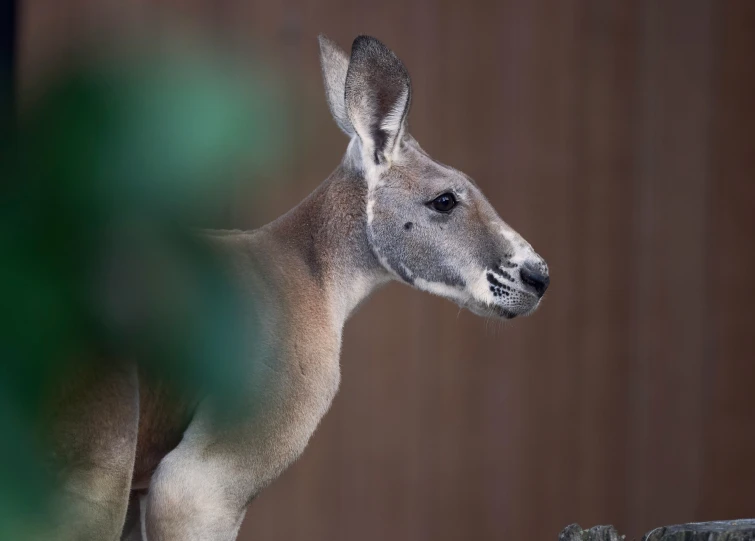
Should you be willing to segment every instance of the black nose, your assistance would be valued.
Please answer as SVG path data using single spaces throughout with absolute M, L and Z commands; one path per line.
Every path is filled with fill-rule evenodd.
M 534 288 L 538 295 L 538 296 L 542 297 L 549 285 L 549 277 L 547 273 L 542 271 L 539 267 L 532 263 L 526 262 L 528 263 L 523 264 L 520 270 L 520 274 L 522 282 Z

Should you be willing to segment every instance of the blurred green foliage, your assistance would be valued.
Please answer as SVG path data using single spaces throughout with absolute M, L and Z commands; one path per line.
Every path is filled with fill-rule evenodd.
M 83 364 L 115 359 L 138 362 L 143 373 L 166 378 L 181 388 L 204 388 L 231 401 L 241 393 L 244 343 L 255 331 L 245 327 L 240 297 L 217 254 L 200 241 L 191 227 L 220 223 L 239 171 L 252 172 L 274 158 L 279 147 L 283 106 L 262 84 L 254 84 L 230 63 L 207 54 L 148 58 L 132 56 L 85 65 L 59 74 L 1 135 L 2 183 L 0 201 L 0 296 L 3 306 L 0 331 L 0 539 L 22 539 L 43 520 L 51 479 L 43 466 L 46 450 L 39 437 L 42 408 L 63 377 Z

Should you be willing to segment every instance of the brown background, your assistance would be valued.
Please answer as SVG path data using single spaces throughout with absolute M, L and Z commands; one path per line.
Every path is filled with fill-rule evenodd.
M 431 154 L 473 176 L 505 220 L 521 232 L 549 261 L 553 284 L 539 313 L 503 326 L 460 312 L 452 304 L 395 284 L 378 293 L 348 323 L 343 344 L 341 391 L 303 457 L 252 505 L 241 533 L 241 540 L 434 540 L 553 539 L 566 523 L 613 523 L 631 536 L 663 523 L 755 516 L 755 333 L 750 324 L 755 296 L 752 269 L 755 259 L 755 2 L 706 0 L 642 1 L 590 0 L 473 2 L 301 0 L 145 0 L 129 2 L 28 0 L 22 4 L 20 69 L 25 84 L 55 64 L 85 37 L 99 39 L 121 31 L 178 25 L 222 40 L 239 51 L 256 50 L 292 90 L 291 156 L 278 167 L 271 190 L 246 189 L 230 203 L 232 226 L 257 227 L 293 206 L 333 170 L 347 144 L 328 114 L 320 84 L 315 35 L 323 31 L 347 48 L 357 33 L 373 33 L 397 52 L 413 76 L 412 132 Z

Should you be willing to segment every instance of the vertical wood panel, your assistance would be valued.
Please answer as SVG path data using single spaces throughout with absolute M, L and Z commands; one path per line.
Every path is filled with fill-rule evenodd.
M 755 75 L 751 54 L 755 47 L 755 3 L 746 1 L 729 1 L 716 4 L 714 21 L 718 51 L 714 66 L 714 108 L 711 137 L 712 151 L 711 177 L 715 180 L 711 188 L 712 227 L 709 242 L 712 248 L 708 258 L 710 302 L 710 319 L 707 326 L 711 343 L 711 362 L 707 372 L 707 389 L 703 396 L 706 410 L 704 449 L 705 465 L 700 515 L 736 518 L 755 514 L 755 503 L 752 498 L 755 475 L 755 432 L 753 426 L 755 367 L 755 335 L 752 329 L 752 307 L 755 300 L 755 282 L 752 277 L 755 223 L 755 139 L 752 134 L 755 123 Z
M 697 510 L 702 467 L 703 375 L 707 358 L 705 330 L 709 307 L 707 266 L 708 242 L 709 137 L 713 47 L 710 3 L 706 0 L 657 3 L 648 0 L 643 11 L 643 40 L 639 45 L 642 66 L 637 85 L 636 165 L 634 172 L 636 207 L 634 216 L 635 238 L 632 266 L 635 274 L 633 357 L 631 372 L 631 420 L 629 426 L 629 521 L 647 529 L 664 522 L 684 522 Z
M 578 245 L 581 270 L 574 285 L 580 290 L 579 311 L 574 314 L 574 330 L 579 336 L 577 363 L 580 375 L 579 392 L 578 450 L 577 517 L 583 523 L 625 523 L 625 491 L 615 489 L 626 485 L 627 438 L 624 431 L 628 418 L 626 404 L 631 391 L 626 385 L 630 367 L 629 338 L 632 273 L 629 251 L 632 235 L 632 170 L 633 149 L 630 143 L 636 120 L 632 107 L 632 87 L 637 74 L 637 48 L 640 12 L 638 3 L 589 1 L 584 26 L 584 62 L 581 74 L 584 78 L 580 109 L 584 118 L 580 133 L 580 172 L 583 177 L 580 198 L 572 211 L 582 214 Z

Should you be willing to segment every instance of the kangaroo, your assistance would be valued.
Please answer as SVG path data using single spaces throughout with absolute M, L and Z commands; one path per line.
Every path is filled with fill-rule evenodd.
M 360 36 L 354 40 L 350 56 L 325 36 L 319 36 L 320 56 L 327 101 L 334 120 L 350 140 L 344 158 L 329 178 L 293 210 L 258 230 L 209 232 L 206 237 L 223 252 L 254 304 L 262 329 L 249 371 L 249 409 L 233 427 L 223 428 L 213 422 L 212 397 L 199 397 L 181 406 L 160 406 L 165 394 L 139 380 L 135 372 L 110 376 L 95 394 L 96 410 L 76 418 L 90 427 L 77 433 L 75 422 L 67 434 L 86 439 L 89 459 L 70 475 L 71 515 L 58 538 L 169 541 L 229 541 L 235 539 L 249 502 L 302 453 L 337 391 L 340 379 L 339 358 L 343 326 L 350 315 L 369 294 L 392 279 L 448 299 L 480 315 L 509 319 L 530 314 L 537 308 L 550 282 L 547 265 L 528 243 L 498 216 L 476 185 L 467 175 L 432 159 L 406 130 L 412 94 L 409 73 L 396 55 L 374 37 Z

